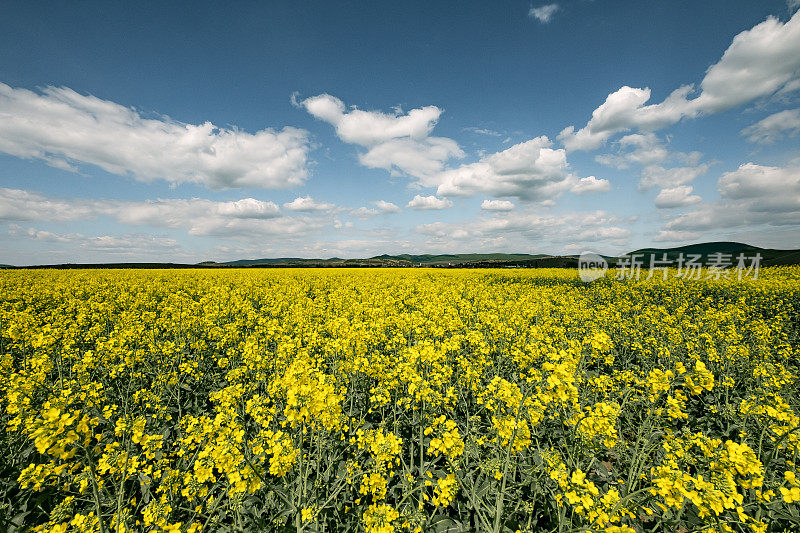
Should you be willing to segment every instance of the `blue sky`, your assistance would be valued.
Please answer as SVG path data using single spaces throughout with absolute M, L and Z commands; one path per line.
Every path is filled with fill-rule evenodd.
M 649 245 L 669 246 L 711 240 L 737 240 L 767 247 L 800 248 L 800 18 L 798 1 L 623 2 L 578 0 L 558 2 L 392 2 L 156 3 L 139 2 L 7 3 L 0 28 L 0 263 L 21 264 L 102 261 L 196 261 L 267 257 L 361 257 L 387 253 L 474 252 L 573 253 L 590 250 L 613 254 Z

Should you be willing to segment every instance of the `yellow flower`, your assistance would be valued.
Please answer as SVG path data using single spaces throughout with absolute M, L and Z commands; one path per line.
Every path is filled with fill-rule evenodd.
M 399 513 L 391 505 L 385 504 L 373 504 L 363 513 L 363 520 L 365 528 L 368 533 L 393 533 L 395 529 L 393 522 L 399 518 Z
M 314 516 L 315 516 L 317 511 L 315 507 L 311 507 L 307 508 L 303 508 L 301 511 L 301 515 L 302 521 L 306 522 L 309 521 L 313 520 Z

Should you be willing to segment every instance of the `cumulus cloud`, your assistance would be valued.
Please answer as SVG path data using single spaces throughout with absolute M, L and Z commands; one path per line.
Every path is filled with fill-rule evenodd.
M 287 237 L 307 234 L 328 224 L 328 219 L 323 217 L 301 216 L 283 216 L 274 202 L 264 202 L 250 198 L 233 202 L 218 202 L 195 198 L 190 200 L 178 199 L 163 199 L 141 202 L 98 201 L 98 211 L 125 224 L 136 226 L 167 227 L 186 230 L 188 234 L 196 236 L 224 236 L 247 239 L 267 235 L 281 235 Z
M 106 252 L 114 252 L 127 255 L 135 255 L 144 251 L 148 252 L 159 249 L 164 250 L 176 250 L 180 248 L 179 244 L 175 239 L 155 236 L 147 234 L 126 234 L 119 236 L 104 235 L 84 238 L 78 243 L 82 248 Z
M 406 174 L 418 178 L 431 175 L 442 170 L 444 162 L 454 157 L 463 157 L 463 153 L 455 142 L 448 138 L 430 137 L 423 141 L 419 141 L 409 138 L 395 139 L 380 143 L 359 156 L 360 164 L 370 168 L 381 168 L 389 171 L 394 175 Z
M 498 212 L 491 215 L 464 222 L 422 224 L 416 227 L 417 232 L 430 238 L 425 245 L 446 249 L 448 246 L 453 247 L 453 240 L 466 242 L 479 249 L 491 249 L 498 246 L 507 247 L 512 246 L 516 250 L 529 248 L 533 241 L 540 246 L 546 245 L 564 249 L 568 247 L 584 247 L 601 242 L 619 246 L 625 245 L 633 234 L 628 227 L 635 219 L 614 216 L 602 211 L 549 214 L 527 211 L 525 212 Z
M 333 125 L 337 134 L 343 141 L 364 146 L 372 145 L 398 138 L 409 138 L 421 140 L 430 135 L 442 111 L 435 106 L 428 106 L 410 111 L 404 115 L 354 109 L 348 112 L 343 102 L 339 99 L 327 94 L 323 94 L 303 100 L 300 104 L 312 115 Z
M 695 210 L 678 216 L 665 224 L 664 229 L 668 231 L 679 231 L 698 232 L 722 228 L 733 228 L 745 226 L 788 226 L 800 224 L 800 167 L 793 166 L 785 167 L 766 166 L 747 162 L 734 171 L 723 173 L 718 182 L 718 187 L 721 197 L 719 201 L 709 204 L 699 204 Z
M 348 228 L 354 227 L 354 223 L 351 221 L 347 221 L 343 223 L 339 218 L 333 220 L 333 227 L 337 229 Z
M 162 199 L 139 202 L 109 201 L 100 200 L 95 203 L 95 212 L 115 218 L 119 221 L 128 225 L 179 228 L 188 228 L 190 234 L 200 235 L 228 233 L 247 221 L 257 224 L 280 217 L 280 211 L 277 205 L 272 202 L 265 202 L 250 198 L 229 202 L 217 202 L 204 199 L 194 198 L 189 200 L 183 199 Z
M 711 163 L 700 163 L 703 154 L 699 152 L 686 153 L 669 151 L 653 132 L 626 135 L 614 143 L 620 147 L 616 153 L 597 155 L 595 160 L 605 165 L 627 170 L 632 165 L 642 165 L 639 183 L 639 190 L 646 190 L 656 187 L 662 189 L 654 200 L 658 208 L 670 208 L 694 204 L 700 201 L 700 197 L 689 194 L 693 188 L 686 185 L 709 171 Z M 669 163 L 683 163 L 683 166 L 665 166 Z
M 491 211 L 509 211 L 513 210 L 515 206 L 512 202 L 503 200 L 489 200 L 487 199 L 482 202 L 481 207 L 482 210 Z
M 376 201 L 371 203 L 376 206 L 382 213 L 398 213 L 402 210 L 400 207 L 393 203 L 382 200 Z
M 234 218 L 244 218 L 261 219 L 274 218 L 280 214 L 278 206 L 272 202 L 265 202 L 250 198 L 247 198 L 236 201 L 224 202 L 210 202 L 209 209 L 213 213 L 222 216 L 226 216 Z
M 701 84 L 701 93 L 693 104 L 702 111 L 710 113 L 722 111 L 777 92 L 790 82 L 796 82 L 800 76 L 800 26 L 800 14 L 796 14 L 785 24 L 775 17 L 771 17 L 749 30 L 743 31 L 735 37 L 719 62 L 709 68 Z
M 537 19 L 540 23 L 549 23 L 553 16 L 559 9 L 559 5 L 554 3 L 552 4 L 543 5 L 535 7 L 531 7 L 528 13 L 529 17 Z
M 287 237 L 307 234 L 328 224 L 327 218 L 304 216 L 283 216 L 276 204 L 252 199 L 245 199 L 249 206 L 245 209 L 239 209 L 234 206 L 243 202 L 215 202 L 203 199 L 180 200 L 170 199 L 162 199 L 148 202 L 124 202 L 114 201 L 104 210 L 106 215 L 111 216 L 124 224 L 185 229 L 190 235 L 203 236 L 226 236 L 246 239 L 266 235 L 279 235 Z
M 657 242 L 685 242 L 698 239 L 702 234 L 698 232 L 690 231 L 666 230 L 662 230 L 652 239 Z
M 334 126 L 337 136 L 346 142 L 358 145 L 366 149 L 359 157 L 360 164 L 372 168 L 383 168 L 393 173 L 415 177 L 419 186 L 437 188 L 437 196 L 469 196 L 480 193 L 501 197 L 515 197 L 537 201 L 550 201 L 568 189 L 577 193 L 606 191 L 611 187 L 608 181 L 592 177 L 580 179 L 569 172 L 564 149 L 552 149 L 552 143 L 545 135 L 520 143 L 500 152 L 484 156 L 477 162 L 446 169 L 446 163 L 452 159 L 464 157 L 464 153 L 452 139 L 430 136 L 442 112 L 438 107 L 430 106 L 414 109 L 405 114 L 397 109 L 392 115 L 378 111 L 349 110 L 341 100 L 328 94 L 320 94 L 297 103 L 313 116 Z M 371 216 L 366 210 L 360 216 Z
M 441 199 L 434 196 L 428 196 L 416 195 L 407 205 L 407 207 L 417 210 L 440 210 L 452 207 L 453 203 L 450 199 Z
M 379 200 L 371 203 L 374 207 L 372 208 L 364 206 L 354 209 L 350 209 L 350 214 L 355 217 L 364 220 L 383 214 L 385 215 L 390 214 L 400 213 L 402 209 L 395 204 L 383 200 Z
M 284 188 L 302 184 L 308 175 L 307 162 L 309 147 L 306 131 L 287 126 L 279 131 L 267 128 L 252 134 L 235 129 L 221 128 L 209 122 L 197 125 L 178 122 L 167 118 L 144 118 L 134 109 L 89 95 L 82 95 L 68 88 L 47 87 L 39 93 L 0 83 L 0 152 L 27 159 L 39 159 L 59 168 L 74 170 L 77 164 L 95 165 L 112 174 L 130 176 L 143 181 L 164 180 L 173 184 L 192 182 L 214 189 L 242 187 L 267 188 Z
M 570 191 L 575 194 L 583 194 L 607 192 L 611 189 L 611 185 L 609 181 L 604 179 L 599 179 L 594 176 L 590 176 L 578 179 L 575 183 L 570 186 Z
M 671 188 L 662 189 L 656 197 L 654 201 L 656 207 L 664 209 L 682 207 L 698 203 L 702 200 L 700 196 L 696 195 L 692 195 L 693 187 L 684 185 Z
M 704 163 L 693 166 L 674 167 L 668 168 L 658 165 L 650 165 L 643 168 L 639 185 L 640 190 L 646 190 L 653 187 L 668 188 L 673 188 L 690 183 L 698 177 L 707 173 L 710 167 L 710 163 Z
M 10 224 L 7 234 L 12 238 L 21 239 L 28 239 L 36 241 L 55 243 L 68 243 L 80 239 L 84 239 L 83 235 L 76 233 L 64 234 L 56 233 L 44 230 L 38 230 L 34 228 L 24 228 L 17 224 Z
M 468 131 L 478 135 L 482 135 L 494 137 L 501 137 L 502 135 L 501 133 L 496 131 L 485 128 L 471 127 L 462 128 L 464 131 Z
M 398 110 L 391 114 L 375 111 L 365 111 L 356 108 L 348 110 L 341 100 L 328 94 L 320 94 L 297 103 L 313 116 L 332 125 L 338 137 L 345 142 L 363 147 L 368 151 L 359 154 L 359 163 L 370 168 L 382 168 L 394 173 L 420 178 L 441 171 L 446 161 L 452 158 L 461 158 L 465 155 L 456 142 L 448 138 L 430 136 L 442 112 L 437 106 L 430 106 L 414 109 L 404 114 Z
M 174 252 L 182 248 L 175 239 L 147 234 L 134 234 L 87 236 L 79 233 L 58 233 L 32 228 L 25 228 L 16 224 L 11 224 L 7 233 L 11 238 L 48 243 L 52 245 L 69 245 L 70 248 L 79 250 L 83 252 L 99 252 L 132 256 L 154 252 Z
M 377 216 L 380 212 L 379 210 L 362 206 L 356 209 L 352 209 L 350 212 L 351 215 L 355 217 L 363 220 Z
M 41 220 L 56 222 L 91 219 L 96 217 L 93 201 L 79 199 L 69 200 L 47 197 L 35 192 L 6 188 L 0 188 L 0 220 L 12 221 Z
M 749 142 L 765 144 L 770 144 L 782 139 L 786 136 L 791 137 L 797 136 L 800 131 L 800 109 L 792 109 L 775 113 L 748 127 L 742 130 L 741 134 L 746 136 Z
M 796 13 L 786 24 L 773 17 L 735 36 L 732 42 L 719 61 L 708 69 L 699 87 L 699 95 L 693 99 L 688 98 L 694 86 L 685 85 L 675 90 L 661 103 L 646 105 L 651 95 L 650 89 L 625 86 L 608 95 L 605 102 L 595 110 L 586 126 L 577 130 L 572 126 L 565 128 L 557 137 L 568 150 L 594 150 L 605 144 L 614 134 L 635 128 L 644 131 L 652 131 L 701 114 L 717 113 L 775 93 L 800 88 L 800 26 L 800 13 Z
M 329 203 L 318 202 L 309 196 L 304 197 L 299 197 L 291 202 L 282 204 L 284 208 L 291 211 L 309 212 L 322 211 L 326 211 L 334 208 L 335 206 Z
M 605 102 L 592 112 L 592 117 L 585 127 L 577 131 L 571 125 L 560 132 L 558 138 L 568 150 L 594 150 L 606 143 L 610 137 L 619 132 L 634 128 L 645 130 L 656 130 L 677 122 L 684 116 L 697 114 L 687 103 L 686 97 L 691 90 L 691 86 L 680 87 L 659 104 L 644 105 L 650 98 L 651 92 L 649 88 L 635 88 L 624 86 L 615 92 L 608 95 Z
M 744 200 L 748 202 L 750 211 L 773 212 L 800 211 L 800 167 L 779 167 L 758 165 L 753 163 L 748 163 L 740 166 L 736 171 L 724 173 L 719 181 L 718 187 L 721 195 L 726 198 L 734 200 Z
M 34 192 L 12 189 L 0 189 L 0 220 L 13 221 L 68 221 L 93 219 L 104 216 L 130 226 L 143 226 L 182 229 L 191 235 L 210 235 L 243 238 L 277 234 L 287 236 L 305 234 L 324 226 L 328 221 L 326 217 L 298 216 L 291 217 L 283 215 L 276 203 L 247 198 L 235 201 L 221 202 L 198 198 L 186 199 L 163 199 L 140 201 L 65 199 L 50 198 Z
M 618 140 L 619 150 L 616 154 L 601 154 L 595 157 L 596 161 L 604 165 L 626 170 L 632 164 L 645 165 L 656 164 L 664 161 L 671 155 L 658 137 L 651 132 L 626 135 Z
M 516 197 L 527 200 L 538 201 L 549 201 L 568 190 L 579 193 L 606 190 L 611 186 L 606 180 L 591 178 L 580 179 L 570 173 L 565 150 L 552 148 L 552 143 L 545 135 L 515 145 L 503 151 L 484 156 L 477 162 L 450 169 L 424 180 L 423 184 L 429 186 L 437 186 L 437 194 L 441 196 L 471 196 L 477 194 L 486 194 L 497 197 Z

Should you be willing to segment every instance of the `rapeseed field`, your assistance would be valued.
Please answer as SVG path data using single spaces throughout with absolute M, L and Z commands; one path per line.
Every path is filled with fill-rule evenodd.
M 800 483 L 797 464 L 800 447 L 800 267 L 764 267 L 757 279 L 665 279 L 579 281 L 576 270 L 441 270 L 417 269 L 253 270 L 48 270 L 0 272 L 0 526 L 11 531 L 94 532 L 171 531 L 365 531 L 371 533 L 447 531 L 640 533 L 654 531 L 763 532 L 800 530 Z

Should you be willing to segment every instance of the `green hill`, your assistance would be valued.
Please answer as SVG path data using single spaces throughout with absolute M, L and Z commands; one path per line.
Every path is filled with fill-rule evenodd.
M 647 256 L 654 255 L 656 260 L 661 260 L 666 253 L 667 260 L 676 261 L 682 254 L 685 259 L 690 255 L 700 255 L 699 261 L 705 263 L 709 261 L 709 256 L 716 254 L 730 254 L 728 260 L 735 264 L 739 255 L 743 254 L 746 260 L 750 260 L 758 253 L 761 257 L 761 266 L 800 264 L 800 250 L 784 250 L 764 248 L 736 242 L 721 241 L 695 244 L 669 248 L 646 248 L 633 251 L 620 257 L 629 257 L 633 255 L 642 255 Z
M 218 264 L 232 266 L 246 266 L 264 264 L 285 263 L 307 261 L 323 261 L 319 259 L 287 258 L 266 258 L 262 259 L 255 259 L 249 260 L 245 259 L 226 262 Z
M 497 253 L 493 254 L 443 254 L 433 255 L 429 254 L 415 255 L 404 254 L 396 255 L 388 255 L 386 254 L 369 258 L 372 259 L 384 260 L 407 261 L 413 263 L 420 263 L 424 264 L 435 263 L 461 263 L 479 261 L 516 261 L 538 259 L 547 256 L 544 254 L 508 254 Z
M 327 259 L 281 258 L 272 258 L 245 260 L 239 260 L 222 263 L 219 265 L 235 266 L 389 266 L 446 265 L 458 265 L 491 262 L 513 262 L 537 260 L 551 256 L 543 254 L 494 254 L 423 254 L 419 255 L 405 254 L 393 255 L 385 254 L 368 258 L 348 259 L 343 259 L 335 257 Z
M 484 253 L 466 254 L 386 254 L 365 258 L 343 259 L 335 256 L 327 259 L 290 257 L 253 259 L 243 259 L 225 262 L 205 261 L 193 265 L 169 263 L 124 263 L 37 265 L 26 267 L 0 264 L 0 268 L 211 268 L 249 267 L 258 268 L 310 267 L 323 268 L 346 267 L 410 267 L 471 268 L 578 268 L 578 255 L 570 255 Z M 604 256 L 613 269 L 621 259 L 638 254 L 641 267 L 648 268 L 651 254 L 657 262 L 665 258 L 676 266 L 682 253 L 685 261 L 691 256 L 700 256 L 696 261 L 707 264 L 713 253 L 729 254 L 726 259 L 732 266 L 736 266 L 738 254 L 744 254 L 748 266 L 757 253 L 761 256 L 760 266 L 800 265 L 800 249 L 781 250 L 759 247 L 737 242 L 721 241 L 694 244 L 669 248 L 652 247 L 635 250 L 618 257 Z
M 511 268 L 541 268 L 550 267 L 573 268 L 577 267 L 577 255 L 557 256 L 542 254 L 473 253 L 469 254 L 385 254 L 367 258 L 351 259 L 332 258 L 326 259 L 280 258 L 271 258 L 233 261 L 217 264 L 221 266 L 256 267 L 404 267 L 422 266 L 433 267 L 486 268 L 498 267 Z M 660 248 L 652 247 L 635 250 L 619 257 L 605 257 L 610 266 L 615 266 L 620 259 L 637 255 L 645 268 L 651 255 L 657 260 L 663 260 L 665 255 L 668 261 L 677 262 L 682 253 L 685 260 L 693 256 L 700 256 L 694 260 L 707 264 L 713 254 L 729 254 L 727 259 L 735 265 L 739 254 L 744 254 L 748 264 L 756 254 L 761 254 L 761 266 L 800 264 L 800 250 L 781 250 L 764 248 L 736 242 L 721 241 L 717 242 L 700 243 L 670 248 Z

